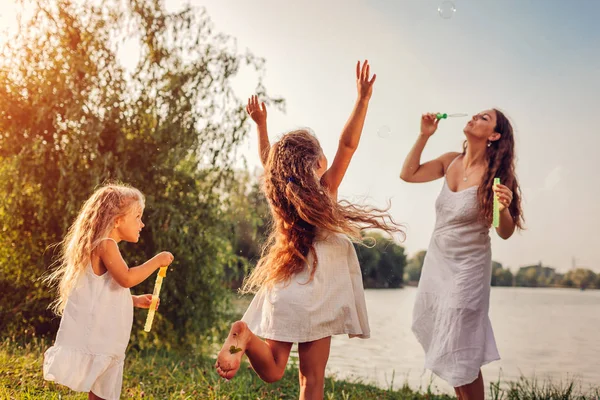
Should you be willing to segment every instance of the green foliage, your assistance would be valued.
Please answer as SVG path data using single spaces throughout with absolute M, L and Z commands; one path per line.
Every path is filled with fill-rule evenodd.
M 564 274 L 560 274 L 553 268 L 547 266 L 543 266 L 541 262 L 538 264 L 521 267 L 513 279 L 513 274 L 507 269 L 503 269 L 501 264 L 494 262 L 492 280 L 492 286 L 542 287 L 560 287 L 593 288 L 600 289 L 600 275 L 595 273 L 591 270 L 583 268 L 578 268 L 571 270 Z
M 568 286 L 573 287 L 582 288 L 582 289 L 594 287 L 597 289 L 600 289 L 600 274 L 596 275 L 592 270 L 581 268 L 577 268 L 567 272 L 562 279 L 562 283 Z
M 274 384 L 263 383 L 245 362 L 235 378 L 230 381 L 226 381 L 218 376 L 214 368 L 214 360 L 201 353 L 193 354 L 162 350 L 152 351 L 130 352 L 126 358 L 122 397 L 140 399 L 194 399 L 221 400 L 238 399 L 255 400 L 298 399 L 299 393 L 297 359 L 292 360 L 282 379 Z M 43 347 L 38 341 L 20 347 L 9 341 L 0 342 L 0 398 L 48 400 L 69 399 L 87 399 L 87 394 L 73 392 L 67 388 L 50 382 L 44 381 L 40 373 Z M 383 389 L 363 383 L 338 380 L 329 376 L 325 381 L 325 399 L 372 400 L 412 400 L 431 399 L 448 400 L 454 398 L 443 394 L 423 394 L 413 391 L 409 387 Z
M 497 394 L 492 398 L 502 400 L 561 400 L 566 399 L 589 400 L 597 400 L 600 395 L 600 388 L 585 388 L 573 381 L 568 381 L 565 383 L 556 383 L 534 379 L 529 380 L 522 377 L 517 381 L 508 383 L 509 388 L 505 390 L 499 389 Z
M 365 288 L 397 288 L 402 287 L 404 269 L 407 259 L 404 248 L 391 240 L 378 233 L 371 232 L 364 235 L 375 240 L 374 247 L 355 244 L 355 246 L 363 275 L 363 280 Z M 369 245 L 372 240 L 367 239 L 366 243 Z
M 407 265 L 405 269 L 404 279 L 409 282 L 418 282 L 420 278 L 427 251 L 423 250 L 418 252 L 409 260 Z
M 297 399 L 299 394 L 297 359 L 292 359 L 281 381 L 271 384 L 263 383 L 245 362 L 235 378 L 228 382 L 217 376 L 214 367 L 214 360 L 201 353 L 193 354 L 162 350 L 129 352 L 126 358 L 122 397 L 140 399 L 203 399 L 212 400 L 241 399 L 254 400 Z M 19 345 L 10 340 L 0 341 L 0 399 L 30 400 L 87 399 L 87 394 L 74 392 L 62 386 L 42 380 L 41 372 L 42 353 L 45 349 L 44 343 L 37 340 Z M 488 391 L 492 400 L 596 400 L 600 395 L 600 387 L 587 387 L 572 381 L 562 385 L 546 381 L 542 382 L 522 378 L 515 382 L 491 382 Z M 336 380 L 334 376 L 325 379 L 324 399 L 372 400 L 451 400 L 453 396 L 432 393 L 431 387 L 427 387 L 425 392 L 412 390 L 405 384 L 398 388 L 391 384 L 389 388 L 383 389 L 357 381 Z
M 59 321 L 46 309 L 53 295 L 38 279 L 47 272 L 56 253 L 47 246 L 59 242 L 85 199 L 105 180 L 119 180 L 139 188 L 147 196 L 146 225 L 139 244 L 122 246 L 124 256 L 130 265 L 142 262 L 163 249 L 175 254 L 175 262 L 163 285 L 161 307 L 150 336 L 133 342 L 143 346 L 145 340 L 168 336 L 171 344 L 195 343 L 211 332 L 224 311 L 226 290 L 223 280 L 225 268 L 239 262 L 230 242 L 231 221 L 224 217 L 228 199 L 225 193 L 235 176 L 231 167 L 237 146 L 246 133 L 244 104 L 235 97 L 230 82 L 243 64 L 263 73 L 263 61 L 248 53 L 239 53 L 232 38 L 212 32 L 210 18 L 204 13 L 189 9 L 173 14 L 166 12 L 160 1 L 103 2 L 101 9 L 88 2 L 57 1 L 32 3 L 33 17 L 22 21 L 19 35 L 6 42 L 0 61 L 0 149 L 0 271 L 0 329 L 52 335 Z M 139 45 L 139 61 L 131 74 L 123 67 L 116 54 L 121 41 L 126 37 Z M 151 292 L 154 276 L 134 289 L 134 293 Z M 257 94 L 267 98 L 259 79 Z M 133 332 L 141 332 L 141 315 Z M 281 106 L 281 99 L 266 100 Z
M 230 239 L 232 246 L 233 252 L 237 257 L 237 262 L 226 269 L 226 279 L 232 289 L 241 287 L 244 277 L 251 267 L 255 266 L 261 255 L 262 247 L 268 235 L 268 231 L 271 221 L 271 216 L 268 204 L 261 189 L 259 173 L 250 174 L 247 170 L 235 171 L 236 177 L 228 191 L 228 203 L 225 215 L 231 225 Z
M 521 267 L 515 276 L 515 286 L 534 287 L 545 287 L 551 285 L 557 275 L 554 268 L 546 267 L 539 263 L 540 264 Z
M 513 286 L 513 280 L 514 278 L 512 272 L 508 269 L 504 269 L 501 263 L 496 262 L 492 260 L 492 271 L 491 286 Z

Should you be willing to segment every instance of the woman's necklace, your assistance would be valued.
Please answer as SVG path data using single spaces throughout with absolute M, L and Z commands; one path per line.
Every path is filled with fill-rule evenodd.
M 469 176 L 472 172 L 468 174 L 467 173 L 468 168 L 465 165 L 463 175 L 463 181 L 466 182 L 467 182 Z

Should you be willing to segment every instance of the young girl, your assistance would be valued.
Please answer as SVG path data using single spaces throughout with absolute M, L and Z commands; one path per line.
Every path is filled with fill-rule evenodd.
M 360 268 L 353 245 L 347 236 L 359 241 L 361 229 L 377 228 L 392 232 L 401 232 L 395 224 L 386 225 L 387 214 L 377 209 L 363 209 L 351 204 L 337 202 L 337 191 L 359 142 L 375 77 L 369 78 L 369 64 L 365 61 L 364 65 L 356 64 L 358 97 L 351 115 L 342 133 L 336 155 L 330 169 L 317 139 L 306 130 L 291 131 L 270 147 L 266 124 L 267 112 L 264 103 L 260 107 L 255 96 L 249 99 L 247 111 L 258 126 L 260 158 L 265 168 L 264 189 L 273 217 L 273 228 L 262 258 L 245 283 L 243 291 L 258 291 L 242 320 L 234 323 L 216 362 L 216 369 L 223 378 L 231 379 L 240 367 L 242 355 L 246 353 L 254 370 L 265 382 L 275 382 L 283 377 L 292 344 L 298 342 L 300 393 L 300 399 L 323 399 L 325 366 L 328 361 L 331 335 L 347 334 L 351 337 L 369 338 L 369 329 Z
M 489 232 L 492 220 L 494 196 L 499 198 L 500 223 L 495 232 L 504 239 L 508 239 L 517 227 L 521 230 L 523 221 L 518 184 L 514 166 L 514 139 L 512 126 L 503 113 L 494 108 L 475 115 L 464 128 L 466 138 L 462 153 L 449 152 L 434 160 L 421 164 L 421 154 L 427 142 L 436 130 L 439 122 L 433 113 L 422 115 L 421 132 L 416 143 L 407 157 L 402 169 L 401 178 L 408 182 L 426 182 L 444 178 L 443 188 L 436 202 L 437 221 L 424 263 L 413 314 L 413 331 L 426 352 L 425 366 L 453 386 L 460 400 L 484 399 L 484 386 L 480 369 L 482 365 L 500 359 L 488 315 L 492 266 Z M 500 178 L 501 185 L 492 185 L 495 177 Z
M 118 185 L 107 185 L 96 191 L 85 203 L 74 223 L 70 228 L 63 243 L 59 268 L 49 276 L 49 281 L 58 284 L 59 297 L 52 306 L 56 313 L 62 316 L 55 344 L 45 352 L 43 369 L 44 379 L 65 385 L 75 391 L 88 392 L 89 399 L 119 399 L 121 391 L 125 350 L 128 344 L 133 320 L 133 307 L 149 308 L 153 295 L 132 296 L 129 289 L 145 280 L 159 267 L 170 265 L 174 258 L 169 252 L 162 252 L 138 267 L 129 268 L 121 256 L 117 243 L 121 241 L 138 242 L 143 223 L 141 219 L 144 207 L 144 197 L 140 191 L 134 188 Z

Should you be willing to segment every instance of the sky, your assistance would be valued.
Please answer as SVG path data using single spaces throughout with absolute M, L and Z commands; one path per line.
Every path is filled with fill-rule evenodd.
M 420 116 L 423 112 L 474 113 L 495 106 L 506 112 L 516 129 L 517 174 L 523 193 L 523 206 L 527 229 L 505 241 L 492 234 L 493 258 L 514 270 L 520 266 L 541 262 L 565 272 L 574 264 L 600 272 L 599 196 L 600 134 L 592 120 L 600 108 L 600 31 L 597 20 L 600 16 L 600 2 L 591 0 L 560 1 L 546 0 L 455 0 L 456 13 L 449 19 L 442 19 L 437 11 L 442 2 L 436 0 L 366 1 L 315 1 L 295 2 L 258 0 L 251 2 L 213 0 L 191 2 L 192 6 L 205 6 L 217 30 L 237 38 L 238 46 L 266 59 L 265 84 L 270 93 L 287 99 L 286 113 L 269 112 L 269 131 L 272 139 L 296 127 L 309 127 L 316 133 L 330 161 L 335 154 L 339 135 L 355 101 L 354 67 L 357 60 L 368 59 L 377 77 L 361 142 L 340 189 L 340 197 L 382 206 L 391 201 L 391 214 L 408 227 L 405 245 L 410 255 L 427 248 L 435 222 L 434 203 L 443 181 L 412 185 L 399 180 L 401 165 L 419 133 Z M 461 148 L 465 118 L 444 121 L 422 154 L 424 161 Z M 256 137 L 252 126 L 244 152 L 251 166 L 259 166 Z M 249 97 L 257 78 L 248 73 L 235 83 L 241 97 Z M 169 9 L 177 9 L 182 3 L 169 0 Z
M 435 222 L 434 202 L 443 184 L 441 180 L 423 184 L 409 184 L 398 179 L 402 163 L 417 137 L 422 112 L 475 113 L 495 106 L 505 112 L 515 125 L 517 172 L 522 191 L 526 229 L 505 241 L 492 232 L 493 259 L 516 271 L 521 266 L 541 262 L 564 273 L 574 265 L 600 272 L 600 209 L 599 205 L 600 135 L 593 119 L 600 109 L 600 32 L 597 21 L 600 16 L 600 0 L 456 0 L 454 16 L 444 20 L 438 13 L 439 0 L 339 0 L 294 2 L 267 0 L 242 1 L 224 0 L 192 0 L 190 5 L 207 8 L 216 30 L 236 38 L 240 50 L 247 49 L 266 59 L 265 84 L 269 93 L 286 99 L 286 113 L 269 108 L 269 131 L 272 141 L 285 132 L 300 127 L 309 127 L 317 135 L 329 160 L 333 160 L 340 134 L 356 100 L 355 67 L 357 60 L 368 59 L 377 78 L 360 144 L 338 193 L 343 199 L 383 206 L 390 200 L 392 216 L 407 227 L 407 239 L 403 244 L 410 255 L 427 248 Z M 444 120 L 423 153 L 423 161 L 460 149 L 467 117 Z M 251 169 L 260 167 L 254 126 L 248 124 L 249 135 L 241 150 Z M 257 75 L 244 69 L 235 80 L 234 88 L 241 99 L 249 97 L 257 82 Z M 168 10 L 179 10 L 185 3 L 179 0 L 166 0 Z M 10 26 L 10 15 L 6 11 L 0 18 L 3 28 Z M 122 54 L 125 64 L 132 61 L 130 48 Z

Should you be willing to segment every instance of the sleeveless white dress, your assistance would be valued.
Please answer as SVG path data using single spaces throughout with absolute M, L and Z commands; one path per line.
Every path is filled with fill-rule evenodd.
M 129 341 L 133 322 L 133 303 L 130 290 L 119 285 L 108 272 L 100 276 L 96 275 L 90 263 L 70 294 L 64 310 L 55 342 L 44 354 L 43 374 L 44 379 L 64 385 L 75 391 L 84 392 L 91 392 L 104 399 L 111 400 L 120 398 L 122 383 L 125 351 Z
M 451 191 L 444 177 L 444 184 L 436 203 L 436 225 L 427 251 L 417 292 L 413 315 L 412 330 L 425 351 L 425 367 L 454 387 L 470 384 L 477 379 L 481 365 L 500 359 L 491 324 L 488 316 L 492 267 L 489 228 L 478 220 L 477 186 L 457 192 Z
M 320 233 L 314 242 L 318 263 L 313 279 L 309 282 L 308 267 L 301 273 L 295 275 L 288 284 L 280 283 L 269 290 L 263 289 L 257 293 L 242 319 L 254 334 L 263 338 L 285 342 L 298 343 L 309 342 L 339 334 L 347 334 L 351 337 L 368 338 L 370 334 L 360 266 L 353 244 L 345 235 L 334 233 Z

